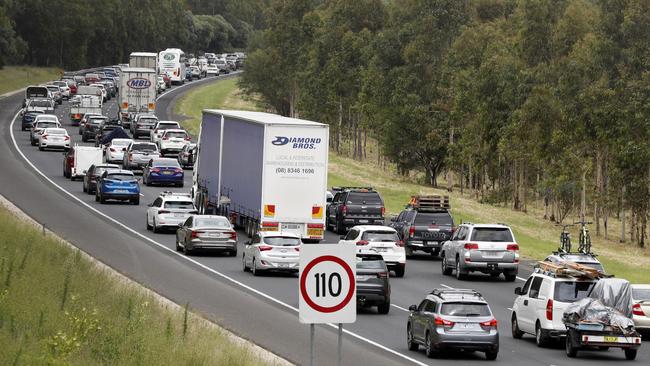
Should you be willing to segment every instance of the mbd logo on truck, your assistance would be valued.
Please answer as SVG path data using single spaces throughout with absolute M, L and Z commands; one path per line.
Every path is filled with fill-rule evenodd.
M 151 86 L 151 82 L 147 79 L 143 78 L 132 78 L 127 81 L 127 86 L 132 89 L 145 89 Z
M 292 144 L 292 148 L 297 149 L 316 149 L 317 145 L 321 143 L 321 138 L 299 137 L 293 137 L 275 136 L 275 139 L 271 143 L 276 146 L 282 146 L 286 145 L 290 143 Z

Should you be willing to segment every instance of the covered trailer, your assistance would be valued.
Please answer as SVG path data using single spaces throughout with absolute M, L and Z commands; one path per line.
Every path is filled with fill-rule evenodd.
M 221 110 L 204 110 L 198 144 L 198 151 L 193 180 L 193 196 L 200 213 L 216 213 L 229 217 L 234 224 L 243 228 L 250 236 L 259 230 L 270 231 L 294 232 L 307 241 L 318 241 L 324 239 L 324 234 L 329 135 L 328 125 L 311 121 L 258 112 Z

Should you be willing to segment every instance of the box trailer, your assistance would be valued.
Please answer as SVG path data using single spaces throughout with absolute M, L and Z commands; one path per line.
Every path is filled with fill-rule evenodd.
M 129 62 L 129 67 L 134 68 L 147 68 L 152 70 L 157 71 L 158 65 L 158 53 L 142 52 L 131 52 Z
M 103 160 L 103 149 L 100 147 L 96 147 L 76 145 L 75 144 L 72 155 L 72 161 L 70 162 L 71 180 L 75 180 L 77 178 L 82 178 L 85 174 L 86 170 L 90 168 L 91 165 L 96 164 L 94 165 L 102 164 Z
M 219 214 L 229 217 L 233 224 L 243 228 L 249 236 L 260 230 L 293 232 L 301 236 L 305 241 L 320 241 L 324 237 L 329 135 L 329 127 L 325 124 L 260 112 L 217 110 L 204 110 L 198 142 L 198 154 L 195 162 L 192 193 L 197 207 L 201 213 Z
M 130 67 L 123 69 L 120 77 L 119 110 L 119 115 L 125 127 L 129 127 L 131 121 L 137 113 L 155 113 L 157 73 L 152 69 L 148 68 L 134 68 Z

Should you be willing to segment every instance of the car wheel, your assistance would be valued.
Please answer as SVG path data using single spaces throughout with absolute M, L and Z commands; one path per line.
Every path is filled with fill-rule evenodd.
M 460 260 L 458 257 L 456 260 L 456 264 L 455 268 L 456 272 L 456 278 L 459 280 L 465 280 L 466 278 L 466 274 L 462 272 L 460 264 Z
M 430 333 L 427 331 L 425 339 L 425 353 L 428 358 L 433 358 L 436 356 L 436 352 L 434 350 L 434 345 L 433 345 L 431 340 Z
M 139 205 L 140 201 L 139 197 L 131 200 L 131 204 L 135 205 Z
M 520 339 L 522 338 L 524 334 L 520 329 L 518 326 L 518 323 L 517 318 L 515 314 L 513 314 L 511 324 L 512 337 L 516 339 Z
M 146 222 L 146 229 L 148 230 L 152 230 L 152 225 L 149 224 L 149 217 L 147 213 Z
M 573 344 L 572 338 L 570 333 L 566 335 L 565 347 L 565 351 L 567 356 L 571 358 L 575 358 L 577 356 L 578 350 Z
M 498 353 L 498 351 L 488 351 L 484 353 L 487 360 L 492 360 L 490 361 L 496 360 Z
M 453 271 L 453 269 L 451 268 L 449 268 L 447 261 L 446 256 L 443 255 L 441 262 L 442 274 L 445 275 L 451 275 Z
M 82 134 L 82 142 L 87 142 L 88 140 L 88 139 L 85 134 Z
M 419 346 L 415 341 L 413 337 L 411 326 L 410 323 L 407 327 L 407 345 L 409 350 L 412 351 L 417 351 L 419 350 Z
M 152 221 L 153 225 L 152 223 L 152 231 L 155 233 L 159 233 L 160 231 L 160 230 L 156 224 L 155 217 L 154 218 Z
M 518 273 L 510 273 L 504 272 L 505 280 L 508 282 L 514 282 L 516 280 L 517 274 Z
M 38 149 L 40 150 L 38 151 L 44 151 L 44 148 L 43 147 L 39 145 Z
M 105 204 L 106 202 L 106 200 L 101 192 L 100 193 L 99 197 L 100 201 L 101 204 Z
M 535 336 L 535 340 L 538 347 L 546 347 L 549 343 L 549 337 L 546 330 L 544 330 L 540 325 L 538 321 L 536 325 Z
M 405 264 L 403 265 L 398 265 L 395 269 L 395 273 L 396 277 L 400 278 L 404 277 L 405 273 Z
M 252 260 L 252 266 L 251 271 L 254 276 L 259 276 L 261 275 L 260 270 L 257 269 L 256 260 L 254 257 Z
M 187 244 L 186 243 L 183 247 L 183 251 L 185 255 L 192 255 L 193 251 L 191 250 Z M 155 230 L 155 225 L 154 228 Z
M 175 249 L 178 253 L 179 252 L 183 249 L 182 248 L 180 245 L 180 243 L 177 236 L 175 243 Z
M 244 272 L 248 272 L 249 270 L 246 264 L 246 258 L 244 253 L 242 256 L 242 264 L 243 270 Z
M 184 186 L 184 182 L 180 182 L 182 183 L 178 184 L 178 187 L 183 188 Z
M 82 183 L 82 190 L 85 194 L 86 193 L 88 192 L 88 189 L 85 183 L 86 182 Z
M 407 246 L 405 248 L 405 254 L 407 258 L 412 258 L 413 254 L 413 249 L 411 247 Z
M 100 201 L 98 191 L 96 191 L 95 194 L 95 201 L 98 202 Z
M 236 245 L 235 248 L 233 250 L 229 251 L 229 256 L 234 257 L 236 257 L 238 252 L 237 249 Z
M 384 315 L 389 313 L 390 307 L 390 302 L 385 302 L 378 305 L 378 313 Z
M 346 233 L 345 226 L 338 220 L 337 219 L 336 226 L 336 233 L 339 235 L 343 235 Z

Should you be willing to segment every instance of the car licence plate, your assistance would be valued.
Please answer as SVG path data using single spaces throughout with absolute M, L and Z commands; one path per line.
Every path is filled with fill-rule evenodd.
M 618 341 L 618 337 L 614 336 L 604 336 L 604 341 L 606 342 L 617 343 Z
M 280 268 L 289 268 L 289 264 L 285 263 L 279 263 L 278 266 Z
M 476 329 L 477 327 L 477 323 L 456 323 L 456 327 L 459 329 L 463 330 L 467 330 Z
M 183 213 L 174 213 L 174 217 L 183 217 L 186 215 Z
M 378 252 L 387 252 L 388 250 L 388 248 L 382 247 L 375 247 L 374 250 Z
M 166 170 L 162 172 L 164 176 L 165 175 L 171 175 L 172 173 L 172 171 L 171 171 Z
M 365 219 L 361 219 L 357 221 L 360 223 L 368 223 L 368 220 Z
M 499 252 L 487 251 L 482 251 L 481 253 L 483 257 L 488 258 L 497 258 L 501 257 Z
M 131 193 L 127 190 L 114 190 L 114 193 Z

